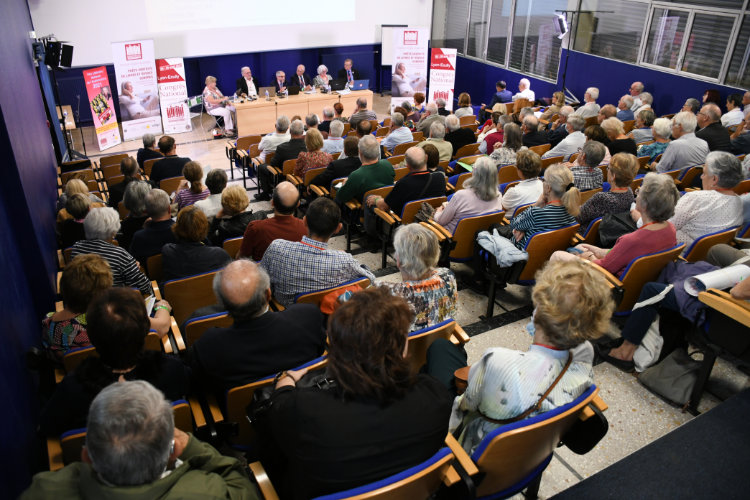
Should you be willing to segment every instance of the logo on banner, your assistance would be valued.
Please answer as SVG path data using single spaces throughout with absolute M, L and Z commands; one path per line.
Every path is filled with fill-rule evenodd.
M 445 100 L 449 100 L 450 98 L 449 91 L 437 91 L 437 90 L 433 92 L 433 101 L 439 98 L 441 98 Z
M 142 60 L 142 49 L 140 43 L 135 43 L 133 44 L 125 44 L 125 52 L 127 61 L 136 60 Z
M 418 45 L 418 31 L 404 31 L 403 34 L 403 44 L 406 45 Z
M 166 113 L 168 118 L 180 118 L 180 119 L 184 117 L 184 108 L 181 102 L 180 104 L 170 106 L 166 108 Z

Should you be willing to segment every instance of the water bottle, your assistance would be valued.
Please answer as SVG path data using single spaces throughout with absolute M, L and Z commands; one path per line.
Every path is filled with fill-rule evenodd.
M 266 89 L 265 94 L 265 98 L 268 102 L 270 100 L 269 93 Z

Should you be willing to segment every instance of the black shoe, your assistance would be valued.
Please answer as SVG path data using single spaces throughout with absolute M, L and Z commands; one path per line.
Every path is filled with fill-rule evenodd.
M 269 201 L 271 200 L 271 196 L 265 192 L 261 192 L 254 195 L 254 199 L 257 201 Z
M 610 349 L 605 350 L 597 350 L 597 354 L 604 360 L 622 371 L 628 373 L 633 373 L 635 370 L 635 366 L 632 360 L 628 361 L 613 357 L 609 355 Z

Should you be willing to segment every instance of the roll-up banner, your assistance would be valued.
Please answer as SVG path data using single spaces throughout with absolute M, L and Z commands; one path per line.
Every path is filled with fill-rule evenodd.
M 136 41 L 112 43 L 113 58 L 119 97 L 119 103 L 124 140 L 141 138 L 145 133 L 161 134 L 162 130 L 154 53 L 153 40 Z
M 449 48 L 433 48 L 431 51 L 430 74 L 429 84 L 430 94 L 428 100 L 431 102 L 439 98 L 445 99 L 446 104 L 446 109 L 452 112 L 453 108 L 455 76 L 455 69 L 457 57 L 457 50 Z
M 162 121 L 164 133 L 172 134 L 192 131 L 189 109 L 186 102 L 188 98 L 185 76 L 185 68 L 182 58 L 156 59 L 156 66 Z
M 393 45 L 394 55 L 393 59 L 391 88 L 392 94 L 391 111 L 405 101 L 414 104 L 413 95 L 418 92 L 426 93 L 428 70 L 428 48 L 429 28 L 393 28 Z
M 106 68 L 104 66 L 83 71 L 85 84 L 93 118 L 98 144 L 101 151 L 121 143 L 122 142 L 119 130 L 111 91 Z

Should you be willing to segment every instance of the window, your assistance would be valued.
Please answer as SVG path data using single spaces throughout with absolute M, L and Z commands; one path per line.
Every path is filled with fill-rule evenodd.
M 560 54 L 561 41 L 556 35 L 553 23 L 554 10 L 563 10 L 567 8 L 567 0 L 517 0 L 513 25 L 510 58 L 510 67 L 523 73 L 531 74 L 550 79 L 556 79 Z
M 735 46 L 726 80 L 726 84 L 746 88 L 750 87 L 750 71 L 748 71 L 750 64 L 750 15 L 746 15 Z
M 647 3 L 619 0 L 599 1 L 595 0 L 587 0 L 582 3 L 581 10 L 604 11 L 608 12 L 582 13 L 578 20 L 575 42 L 575 50 L 612 59 L 636 63 L 641 42 L 643 28 L 648 12 L 649 7 Z
M 508 29 L 510 22 L 510 15 L 512 2 L 509 0 L 492 0 L 491 8 L 489 32 L 489 37 L 487 45 L 487 59 L 500 64 L 505 64 L 508 38 Z
M 473 57 L 484 58 L 484 53 L 488 21 L 485 14 L 487 3 L 483 0 L 471 0 L 470 15 L 468 30 L 467 45 L 466 54 Z
M 671 9 L 654 8 L 644 60 L 645 63 L 673 69 L 677 68 L 686 25 L 690 12 Z
M 470 0 L 436 0 L 433 5 L 432 46 L 440 48 L 453 48 L 457 49 L 458 53 L 463 54 L 466 35 L 467 23 L 467 16 Z
M 691 27 L 682 66 L 682 71 L 717 79 L 719 78 L 722 66 L 734 23 L 734 16 L 727 16 L 704 13 L 695 13 Z

